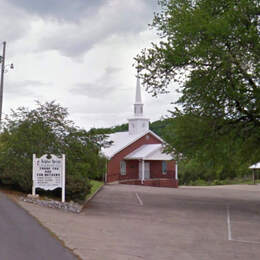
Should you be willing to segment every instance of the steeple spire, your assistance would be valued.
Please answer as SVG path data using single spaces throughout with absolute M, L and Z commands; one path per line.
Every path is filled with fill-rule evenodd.
M 135 104 L 142 104 L 141 92 L 140 81 L 139 74 L 137 75 L 136 90 L 136 95 Z
M 144 117 L 143 114 L 143 106 L 141 94 L 141 86 L 140 82 L 139 73 L 137 76 L 136 87 L 136 91 L 134 107 L 134 117 L 127 120 L 129 121 L 128 126 L 128 130 L 130 135 L 140 134 L 149 130 L 149 119 Z
M 136 96 L 134 106 L 134 115 L 137 117 L 143 116 L 143 105 L 141 96 L 141 92 L 140 81 L 139 74 L 137 75 L 136 88 Z

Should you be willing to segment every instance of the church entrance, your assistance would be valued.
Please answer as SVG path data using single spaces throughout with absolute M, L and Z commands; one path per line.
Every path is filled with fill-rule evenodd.
M 144 179 L 150 179 L 150 162 L 144 162 Z M 139 179 L 142 179 L 142 161 L 139 161 Z

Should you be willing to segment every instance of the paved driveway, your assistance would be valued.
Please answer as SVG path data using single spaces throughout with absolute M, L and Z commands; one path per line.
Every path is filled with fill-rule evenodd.
M 81 214 L 74 214 L 42 207 L 24 202 L 19 203 L 64 241 L 67 246 L 83 259 L 92 260 L 211 260 L 229 260 L 233 259 L 248 260 L 260 260 L 260 186 L 246 185 L 239 186 L 199 187 L 190 187 L 177 189 L 121 185 L 105 185 L 103 189 L 98 193 Z
M 65 260 L 73 260 L 77 259 L 69 250 L 64 248 L 60 242 L 50 235 L 50 233 L 44 228 L 31 216 L 13 202 L 8 199 L 4 194 L 0 193 L 0 260 L 56 260 L 60 259 Z
M 212 188 L 181 188 L 177 189 L 119 185 L 107 185 L 94 199 L 84 211 L 86 218 L 86 223 L 91 234 L 86 237 L 86 253 L 90 259 L 129 259 L 166 260 L 178 259 L 187 260 L 191 259 L 202 260 L 219 259 L 223 260 L 238 259 L 260 259 L 260 186 L 234 186 L 223 188 L 218 187 Z

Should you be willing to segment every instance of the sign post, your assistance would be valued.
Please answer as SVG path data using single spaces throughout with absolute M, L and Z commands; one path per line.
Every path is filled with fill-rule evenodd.
M 37 159 L 35 154 L 33 154 L 33 176 L 32 195 L 34 195 L 35 197 L 36 192 L 36 188 L 40 188 L 46 190 L 53 190 L 57 188 L 62 188 L 62 202 L 65 202 L 65 156 L 63 153 L 62 158 L 60 158 L 55 155 L 51 154 L 49 158 L 47 154 Z
M 65 154 L 63 154 L 62 157 L 62 202 L 65 202 Z

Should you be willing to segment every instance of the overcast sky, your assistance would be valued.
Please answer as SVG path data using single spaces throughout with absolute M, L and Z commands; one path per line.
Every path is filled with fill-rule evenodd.
M 22 106 L 33 108 L 37 99 L 42 102 L 55 100 L 63 106 L 68 108 L 71 119 L 79 126 L 86 129 L 93 127 L 108 127 L 127 122 L 127 118 L 132 117 L 136 80 L 136 72 L 132 65 L 134 62 L 133 58 L 145 47 L 149 47 L 150 43 L 158 40 L 156 34 L 149 29 L 148 25 L 152 20 L 154 11 L 158 10 L 157 0 L 4 0 L 0 0 L 0 41 L 7 41 L 6 58 L 6 63 L 14 63 L 15 69 L 5 73 L 3 113 L 8 114 L 10 110 Z M 167 114 L 167 110 L 174 108 L 171 102 L 177 99 L 175 92 L 155 98 L 142 89 L 145 115 L 154 121 Z M 0 50 L 2 54 L 2 44 Z

